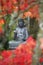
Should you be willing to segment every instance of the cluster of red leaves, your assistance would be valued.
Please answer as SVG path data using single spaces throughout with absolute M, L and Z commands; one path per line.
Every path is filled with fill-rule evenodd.
M 20 10 L 24 10 L 30 6 L 31 6 L 32 3 L 35 2 L 36 0 L 25 0 L 22 2 L 22 0 L 21 1 L 23 4 L 20 5 Z M 23 3 L 24 2 L 24 3 Z
M 4 14 L 3 15 L 7 13 L 11 13 L 12 11 L 12 4 L 10 0 L 1 0 L 1 7 L 2 13 L 0 14 Z
M 33 14 L 33 17 L 39 18 L 39 5 L 36 5 L 32 7 L 32 9 L 31 7 L 29 11 Z
M 42 56 L 39 60 L 40 64 L 41 63 L 43 62 L 43 58 Z
M 0 19 L 0 33 L 3 33 L 2 25 L 5 23 L 4 19 Z
M 36 0 L 0 0 L 1 5 L 0 5 L 0 10 L 2 10 L 0 14 L 5 15 L 5 14 L 10 14 L 16 10 L 18 11 L 19 10 L 19 11 L 22 11 L 29 7 L 29 6 L 31 6 L 32 3 L 35 2 Z M 33 6 L 33 8 L 32 9 L 30 7 L 32 13 L 35 13 L 34 16 L 36 15 L 38 16 L 38 14 L 37 11 L 39 10 L 37 9 L 38 7 L 36 6 L 36 7 Z M 16 6 L 15 6 L 16 3 Z M 16 9 L 16 8 L 18 8 Z M 34 9 L 34 8 L 36 8 Z M 19 4 L 18 4 L 19 3 Z
M 4 19 L 0 19 L 0 25 L 5 23 Z
M 17 50 L 12 50 L 4 51 L 1 53 L 2 59 L 0 59 L 0 65 L 31 65 L 32 63 L 33 50 L 34 49 L 36 45 L 36 41 L 31 37 L 29 37 L 25 43 L 26 44 L 21 44 L 15 49 Z

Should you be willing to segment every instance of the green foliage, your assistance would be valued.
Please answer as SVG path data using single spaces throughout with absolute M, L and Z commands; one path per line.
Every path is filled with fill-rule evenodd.
M 13 32 L 16 26 L 16 25 L 15 21 L 12 21 L 13 24 L 13 22 L 15 23 L 10 26 L 9 25 L 11 22 L 10 23 L 11 19 L 11 15 L 7 14 L 9 15 L 7 15 L 4 17 L 5 23 L 3 26 L 4 33 L 5 34 L 1 35 L 0 40 L 1 43 L 0 44 L 2 44 L 2 47 L 0 49 L 1 50 L 7 49 L 6 50 L 10 47 L 9 46 L 8 42 L 13 39 L 13 35 L 14 33 Z
M 32 34 L 33 38 L 37 39 L 37 35 L 39 28 L 38 20 L 34 17 L 35 18 L 32 18 L 30 19 L 30 23 L 29 30 L 31 36 Z
M 9 41 L 9 36 L 10 32 L 9 23 L 10 19 L 10 15 L 6 15 L 5 19 L 4 17 L 5 23 L 3 26 L 4 33 L 1 35 L 0 40 L 1 41 L 0 45 L 2 45 L 2 47 L 0 49 L 1 50 L 5 49 L 5 45 L 7 46 L 7 45 Z M 8 47 L 6 47 L 7 50 Z

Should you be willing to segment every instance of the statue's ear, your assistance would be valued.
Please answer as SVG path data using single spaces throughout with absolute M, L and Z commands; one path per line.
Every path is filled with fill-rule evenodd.
M 25 22 L 24 27 L 26 27 L 27 26 Z

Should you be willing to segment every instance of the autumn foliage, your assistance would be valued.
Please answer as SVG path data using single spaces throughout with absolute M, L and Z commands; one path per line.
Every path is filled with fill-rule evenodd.
M 32 5 L 31 4 L 36 2 L 36 0 L 0 0 L 1 5 L 0 6 L 0 10 L 1 10 L 0 14 L 3 15 L 10 14 L 15 11 L 24 11 L 29 8 L 29 11 L 32 12 L 33 16 L 39 17 L 37 16 L 39 16 L 38 9 L 39 8 L 38 4 L 35 5 L 30 8 L 28 7 Z
M 4 19 L 0 19 L 0 33 L 3 33 L 2 25 L 5 23 Z
M 17 50 L 7 50 L 9 51 L 3 50 L 5 51 L 0 52 L 0 65 L 19 65 L 17 64 L 22 65 L 31 65 L 32 63 L 32 58 L 34 54 L 33 50 L 34 50 L 36 45 L 36 41 L 30 36 L 25 43 L 19 45 L 16 49 Z

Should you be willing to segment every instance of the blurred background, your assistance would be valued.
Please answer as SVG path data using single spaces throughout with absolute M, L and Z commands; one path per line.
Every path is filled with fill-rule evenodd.
M 38 38 L 43 35 L 41 35 L 43 32 L 42 30 L 39 30 L 41 21 L 43 24 L 43 0 L 20 0 L 22 1 L 18 0 L 0 0 L 0 44 L 4 45 L 3 46 L 7 44 L 10 40 L 13 40 L 14 34 L 14 32 L 13 32 L 16 28 L 18 23 L 18 19 L 23 18 L 27 27 L 29 34 L 33 36 L 33 38 L 37 39 Z M 37 36 L 38 36 L 38 37 L 37 38 Z

